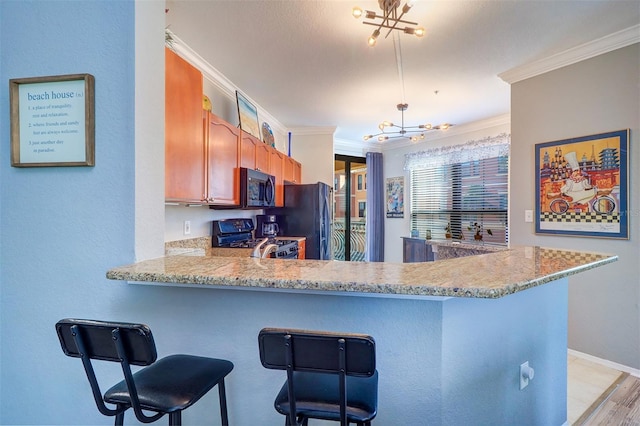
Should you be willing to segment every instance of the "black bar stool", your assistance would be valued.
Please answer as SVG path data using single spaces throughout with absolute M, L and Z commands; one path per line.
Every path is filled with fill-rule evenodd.
M 264 328 L 259 334 L 260 359 L 264 368 L 287 370 L 287 379 L 276 398 L 274 405 L 277 411 L 286 416 L 285 426 L 299 425 L 306 426 L 310 418 L 339 421 L 342 426 L 346 426 L 350 423 L 369 426 L 377 413 L 378 374 L 376 370 L 375 343 L 372 337 L 360 334 L 268 328 Z
M 138 324 L 72 319 L 63 319 L 56 324 L 56 329 L 63 351 L 67 356 L 81 358 L 99 411 L 106 416 L 115 416 L 115 425 L 123 425 L 125 411 L 132 406 L 137 419 L 144 423 L 151 423 L 169 413 L 169 425 L 181 425 L 181 412 L 192 405 L 214 387 L 218 386 L 222 424 L 227 426 L 228 422 L 224 378 L 233 370 L 233 364 L 226 360 L 187 355 L 171 355 L 156 361 L 157 355 L 154 340 L 150 329 L 146 325 Z M 91 361 L 93 359 L 121 363 L 124 380 L 109 389 L 103 396 L 100 390 Z M 130 365 L 146 366 L 133 374 Z M 156 413 L 151 415 L 144 414 L 142 409 Z M 105 403 L 114 404 L 115 408 L 106 407 Z

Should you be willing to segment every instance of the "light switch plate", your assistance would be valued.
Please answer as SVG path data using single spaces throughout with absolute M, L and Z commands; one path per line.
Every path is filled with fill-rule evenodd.
M 533 222 L 533 211 L 531 210 L 525 210 L 525 222 L 529 223 Z

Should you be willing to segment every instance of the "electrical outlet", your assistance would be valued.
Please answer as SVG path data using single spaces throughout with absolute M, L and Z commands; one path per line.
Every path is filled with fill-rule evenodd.
M 191 226 L 190 221 L 184 221 L 184 225 L 183 230 L 184 235 L 189 235 L 191 232 Z
M 534 369 L 530 367 L 528 361 L 520 365 L 520 390 L 522 390 L 526 387 L 528 386 L 530 379 L 531 381 L 534 377 Z

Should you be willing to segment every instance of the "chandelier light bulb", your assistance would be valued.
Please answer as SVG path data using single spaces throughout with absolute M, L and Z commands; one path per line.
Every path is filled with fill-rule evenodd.
M 378 35 L 379 37 L 380 31 L 377 29 L 376 29 L 369 38 L 368 41 L 369 46 L 373 47 L 374 46 L 375 46 Z
M 423 37 L 426 33 L 425 29 L 422 27 L 418 27 L 420 28 L 416 28 L 413 33 L 415 35 L 418 37 Z
M 364 139 L 362 140 L 367 141 L 372 138 L 372 135 L 367 135 L 362 138 Z
M 450 126 L 451 125 L 447 123 L 443 123 L 440 127 L 440 129 L 445 130 L 447 130 Z
M 363 10 L 357 6 L 352 9 L 352 14 L 354 18 L 358 19 L 362 16 Z
M 423 127 L 428 130 L 430 130 L 434 127 L 430 124 L 428 123 L 423 126 Z
M 382 135 L 378 137 L 378 141 L 380 142 L 384 142 L 382 141 L 388 140 L 388 138 L 389 137 L 385 136 Z

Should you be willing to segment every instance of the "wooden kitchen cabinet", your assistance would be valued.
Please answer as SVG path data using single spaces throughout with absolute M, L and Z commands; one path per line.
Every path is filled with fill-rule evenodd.
M 290 183 L 294 183 L 299 184 L 302 182 L 301 175 L 301 164 L 292 158 L 287 156 L 284 161 L 284 180 Z
M 239 160 L 239 152 L 240 130 L 210 112 L 204 111 L 204 127 L 207 157 L 207 187 L 206 202 L 210 205 L 240 205 L 240 179 L 238 166 Z
M 205 153 L 202 129 L 202 110 L 203 80 L 201 72 L 171 50 L 165 48 L 165 162 L 165 199 L 169 201 L 192 202 L 201 202 L 205 195 Z
M 269 174 L 275 176 L 275 207 L 284 207 L 284 170 L 285 154 L 272 147 L 269 147 L 270 156 L 269 169 Z
M 298 241 L 298 258 L 299 260 L 303 260 L 307 257 L 305 256 L 306 250 L 306 239 L 302 239 Z
M 240 166 L 243 167 L 260 171 L 267 173 L 269 169 L 270 153 L 270 146 L 259 140 L 259 139 L 244 131 L 241 131 L 240 152 Z

